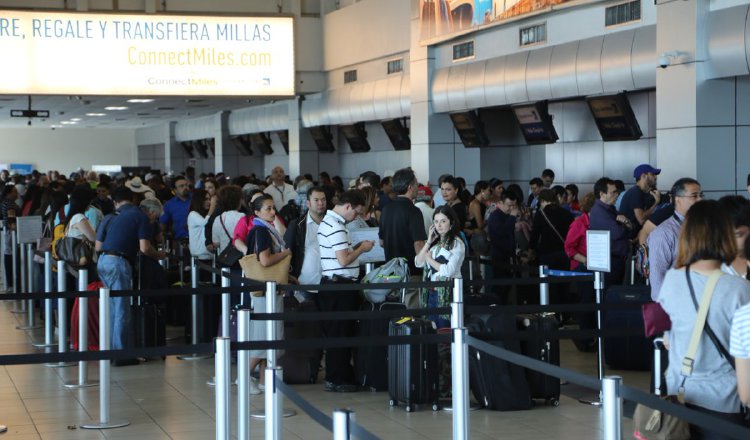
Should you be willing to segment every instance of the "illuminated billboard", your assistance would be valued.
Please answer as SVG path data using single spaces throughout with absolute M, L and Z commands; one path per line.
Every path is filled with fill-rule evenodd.
M 420 37 L 422 41 L 436 40 L 456 34 L 505 21 L 517 17 L 546 10 L 551 10 L 557 5 L 570 2 L 574 0 L 420 0 Z
M 156 15 L 127 15 L 14 11 L 0 11 L 0 94 L 114 95 L 247 96 L 294 96 L 294 52 L 293 17 L 256 17 Z

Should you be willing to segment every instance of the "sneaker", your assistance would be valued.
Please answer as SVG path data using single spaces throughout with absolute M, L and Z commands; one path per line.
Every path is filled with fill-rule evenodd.
M 258 383 L 257 384 L 256 379 L 251 377 L 250 379 L 249 390 L 249 394 L 252 395 L 257 395 L 261 394 L 261 390 Z
M 332 382 L 326 382 L 325 385 L 324 390 L 328 392 L 333 392 L 346 393 L 357 392 L 357 387 L 352 384 L 335 384 Z
M 263 392 L 265 391 L 265 385 L 261 383 L 258 383 L 258 387 L 262 393 Z

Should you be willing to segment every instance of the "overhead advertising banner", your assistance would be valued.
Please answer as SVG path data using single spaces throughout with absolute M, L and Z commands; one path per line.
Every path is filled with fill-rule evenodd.
M 545 10 L 557 5 L 574 1 L 580 2 L 580 0 L 420 0 L 420 41 L 425 42 L 437 41 L 454 34 L 495 24 L 513 18 Z
M 189 96 L 294 96 L 294 29 L 292 17 L 249 17 L 150 15 L 126 15 L 13 11 L 0 11 L 0 94 L 120 95 L 135 96 L 183 95 Z

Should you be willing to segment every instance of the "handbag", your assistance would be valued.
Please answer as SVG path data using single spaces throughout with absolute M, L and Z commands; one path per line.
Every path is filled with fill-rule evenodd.
M 43 254 L 47 251 L 51 250 L 52 238 L 52 233 L 49 221 L 44 222 L 44 226 L 43 230 L 42 237 L 38 238 L 36 244 L 36 248 L 37 252 L 35 252 L 33 258 L 34 262 L 41 264 L 45 263 L 44 255 L 40 255 L 39 253 Z
M 672 324 L 669 316 L 663 309 L 659 303 L 653 302 L 642 304 L 642 312 L 644 324 L 645 336 L 647 337 L 651 337 L 655 335 L 660 334 L 671 329 Z
M 407 260 L 402 257 L 397 257 L 390 260 L 382 266 L 372 270 L 364 276 L 361 283 L 401 283 L 409 281 L 409 268 Z M 363 294 L 368 301 L 375 304 L 381 303 L 386 301 L 388 296 L 394 289 L 367 289 L 363 290 Z M 399 302 L 403 302 L 403 294 L 399 300 Z
M 90 263 L 94 263 L 94 246 L 89 240 L 85 239 L 66 236 L 58 240 L 56 247 L 56 253 L 59 259 L 60 259 L 73 267 L 78 268 L 86 266 Z
M 634 436 L 639 439 L 646 440 L 681 440 L 690 438 L 689 422 L 676 417 L 648 407 L 639 403 L 636 407 L 633 418 L 633 423 L 635 430 Z M 724 274 L 717 269 L 710 276 L 704 289 L 687 352 L 683 360 L 681 374 L 683 378 L 678 395 L 665 396 L 665 399 L 684 406 L 684 384 L 687 378 L 691 375 L 701 335 L 704 329 L 711 300 L 718 280 Z M 689 281 L 689 265 L 685 269 Z
M 289 272 L 291 261 L 291 253 L 275 264 L 270 266 L 264 266 L 260 263 L 258 255 L 257 241 L 253 239 L 254 243 L 254 252 L 250 254 L 243 256 L 239 261 L 245 277 L 255 281 L 274 281 L 279 284 L 288 284 Z M 251 296 L 261 297 L 265 295 L 265 291 L 252 291 Z M 249 234 L 256 234 L 259 229 L 253 228 Z
M 217 261 L 221 266 L 226 267 L 231 267 L 235 265 L 243 256 L 242 252 L 236 249 L 233 244 L 233 239 L 225 226 L 224 221 L 221 215 L 219 217 L 220 223 L 225 233 L 229 237 L 229 242 L 225 248 L 221 251 L 217 257 Z

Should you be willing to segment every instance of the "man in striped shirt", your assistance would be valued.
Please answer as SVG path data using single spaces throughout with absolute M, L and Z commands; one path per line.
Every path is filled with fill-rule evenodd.
M 350 190 L 340 196 L 336 206 L 327 212 L 319 226 L 317 235 L 319 244 L 322 272 L 321 285 L 355 283 L 359 274 L 358 256 L 374 248 L 374 241 L 365 240 L 353 247 L 345 224 L 364 212 L 365 198 L 361 190 Z M 351 348 L 328 348 L 326 352 L 326 361 L 325 390 L 335 392 L 352 392 L 357 390 L 351 359 Z M 353 290 L 332 290 L 328 291 L 323 288 L 315 298 L 320 311 L 351 311 L 357 309 L 359 291 Z M 321 325 L 324 336 L 332 338 L 354 336 L 354 321 L 322 321 Z

